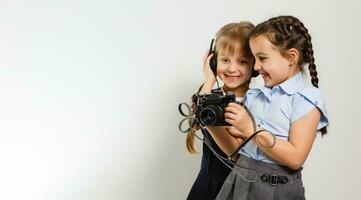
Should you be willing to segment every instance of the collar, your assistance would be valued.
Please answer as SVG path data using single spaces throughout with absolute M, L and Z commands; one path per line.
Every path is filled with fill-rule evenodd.
M 303 73 L 301 72 L 298 73 L 289 79 L 271 88 L 265 86 L 261 88 L 262 93 L 270 100 L 272 95 L 272 92 L 277 90 L 277 88 L 279 88 L 283 90 L 286 94 L 291 95 L 296 93 L 306 87 L 306 85 L 304 81 Z
M 236 97 L 236 101 L 242 101 L 244 97 L 245 96 L 240 96 L 242 97 Z M 223 87 L 224 86 L 220 87 L 221 90 L 224 96 L 226 93 Z
M 304 81 L 303 73 L 301 72 L 299 72 L 291 78 L 278 85 L 284 92 L 290 95 L 294 94 L 300 91 L 301 90 L 306 87 L 306 85 Z

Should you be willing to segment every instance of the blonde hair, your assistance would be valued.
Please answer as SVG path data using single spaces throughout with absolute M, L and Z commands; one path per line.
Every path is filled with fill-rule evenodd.
M 224 50 L 232 55 L 236 50 L 242 52 L 246 58 L 250 58 L 254 59 L 254 58 L 250 49 L 249 42 L 249 38 L 250 34 L 254 27 L 252 23 L 247 21 L 243 21 L 238 23 L 229 23 L 224 26 L 217 32 L 215 46 L 216 52 L 217 54 L 219 49 Z M 191 153 L 198 153 L 195 148 L 194 143 L 195 131 L 199 130 L 199 127 L 195 127 L 195 128 L 187 133 L 186 140 L 186 146 L 187 150 Z M 203 85 L 198 89 L 197 95 L 199 93 Z
M 255 26 L 250 22 L 246 21 L 242 21 L 244 22 L 235 23 L 231 23 L 224 26 L 217 32 L 216 37 L 216 44 L 215 42 L 216 49 L 216 53 L 218 53 L 218 50 L 222 49 L 231 54 L 233 54 L 236 50 L 240 51 L 245 54 L 244 56 L 248 58 L 253 58 L 253 54 L 252 53 L 249 44 L 249 40 L 250 34 Z

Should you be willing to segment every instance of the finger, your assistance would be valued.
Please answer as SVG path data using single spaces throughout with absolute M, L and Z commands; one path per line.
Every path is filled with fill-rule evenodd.
M 213 52 L 211 55 L 210 53 L 206 59 L 206 64 L 209 65 L 210 61 L 210 60 L 213 56 Z
M 193 103 L 194 103 L 192 97 L 190 97 L 188 103 L 188 104 L 191 108 Z
M 233 107 L 228 107 L 228 105 L 225 109 L 226 113 L 240 114 L 242 111 L 238 109 Z
M 225 119 L 235 120 L 237 117 L 237 115 L 233 113 L 228 112 L 224 114 Z
M 207 60 L 205 59 L 209 56 L 209 52 L 210 52 L 208 49 L 204 55 L 203 60 Z
M 233 126 L 234 125 L 236 124 L 236 121 L 231 119 L 225 118 L 225 121 Z
M 229 131 L 228 133 L 232 136 L 235 137 L 240 138 L 241 136 L 233 132 Z
M 232 136 L 239 136 L 239 133 L 233 128 L 229 128 L 228 131 Z
M 207 50 L 203 58 L 204 63 L 206 63 L 210 55 L 214 55 L 212 54 L 210 54 L 209 50 Z
M 241 138 L 242 140 L 246 138 L 245 137 L 242 133 L 243 132 L 238 131 L 237 129 L 233 128 L 233 130 L 232 128 L 230 132 L 229 130 L 229 134 L 233 136 L 234 137 Z
M 227 104 L 227 107 L 231 107 L 239 109 L 243 109 L 244 108 L 237 103 L 231 102 Z
M 225 118 L 224 120 L 228 123 L 232 125 L 233 126 L 237 125 L 237 120 L 232 118 Z
M 194 104 L 192 97 L 189 99 L 189 104 L 190 106 L 193 102 Z
M 193 103 L 191 103 L 190 109 L 191 107 L 191 112 L 194 113 L 195 109 L 195 104 Z
M 232 136 L 237 137 L 241 137 L 242 139 L 243 135 L 243 134 L 236 129 L 234 128 L 230 129 L 229 128 L 229 132 Z

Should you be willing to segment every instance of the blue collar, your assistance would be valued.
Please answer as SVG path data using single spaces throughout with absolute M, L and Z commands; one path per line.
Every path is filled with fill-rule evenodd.
M 271 88 L 265 86 L 261 88 L 262 93 L 270 100 L 272 95 L 272 92 L 278 88 L 281 88 L 286 94 L 291 95 L 296 93 L 306 87 L 306 85 L 304 81 L 303 73 L 301 72 L 298 73 L 289 79 Z
M 306 87 L 306 85 L 304 81 L 303 73 L 301 72 L 299 72 L 291 78 L 278 85 L 284 92 L 290 95 L 294 94 L 298 92 L 304 88 Z

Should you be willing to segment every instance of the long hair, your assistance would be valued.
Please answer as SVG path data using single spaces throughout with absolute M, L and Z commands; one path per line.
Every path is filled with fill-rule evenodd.
M 216 52 L 221 49 L 232 54 L 236 51 L 241 51 L 245 57 L 254 59 L 251 51 L 249 45 L 249 38 L 252 30 L 254 26 L 251 22 L 245 21 L 237 23 L 229 23 L 224 26 L 217 32 L 216 37 L 216 41 L 215 46 Z M 199 127 L 195 127 L 195 128 L 187 133 L 186 140 L 186 146 L 187 150 L 191 153 L 197 153 L 197 152 L 194 146 L 194 137 L 195 131 L 199 130 Z M 197 95 L 201 91 L 203 84 L 198 90 Z
M 271 43 L 277 47 L 283 56 L 289 49 L 294 48 L 298 50 L 300 54 L 300 56 L 297 64 L 300 66 L 307 64 L 311 78 L 311 82 L 314 87 L 318 88 L 319 81 L 317 76 L 317 72 L 315 62 L 313 48 L 310 35 L 308 30 L 300 20 L 292 16 L 278 16 L 270 19 L 257 25 L 253 30 L 250 37 L 255 38 L 261 35 L 265 35 Z M 327 129 L 328 128 L 324 127 L 320 130 L 322 135 L 327 134 Z

